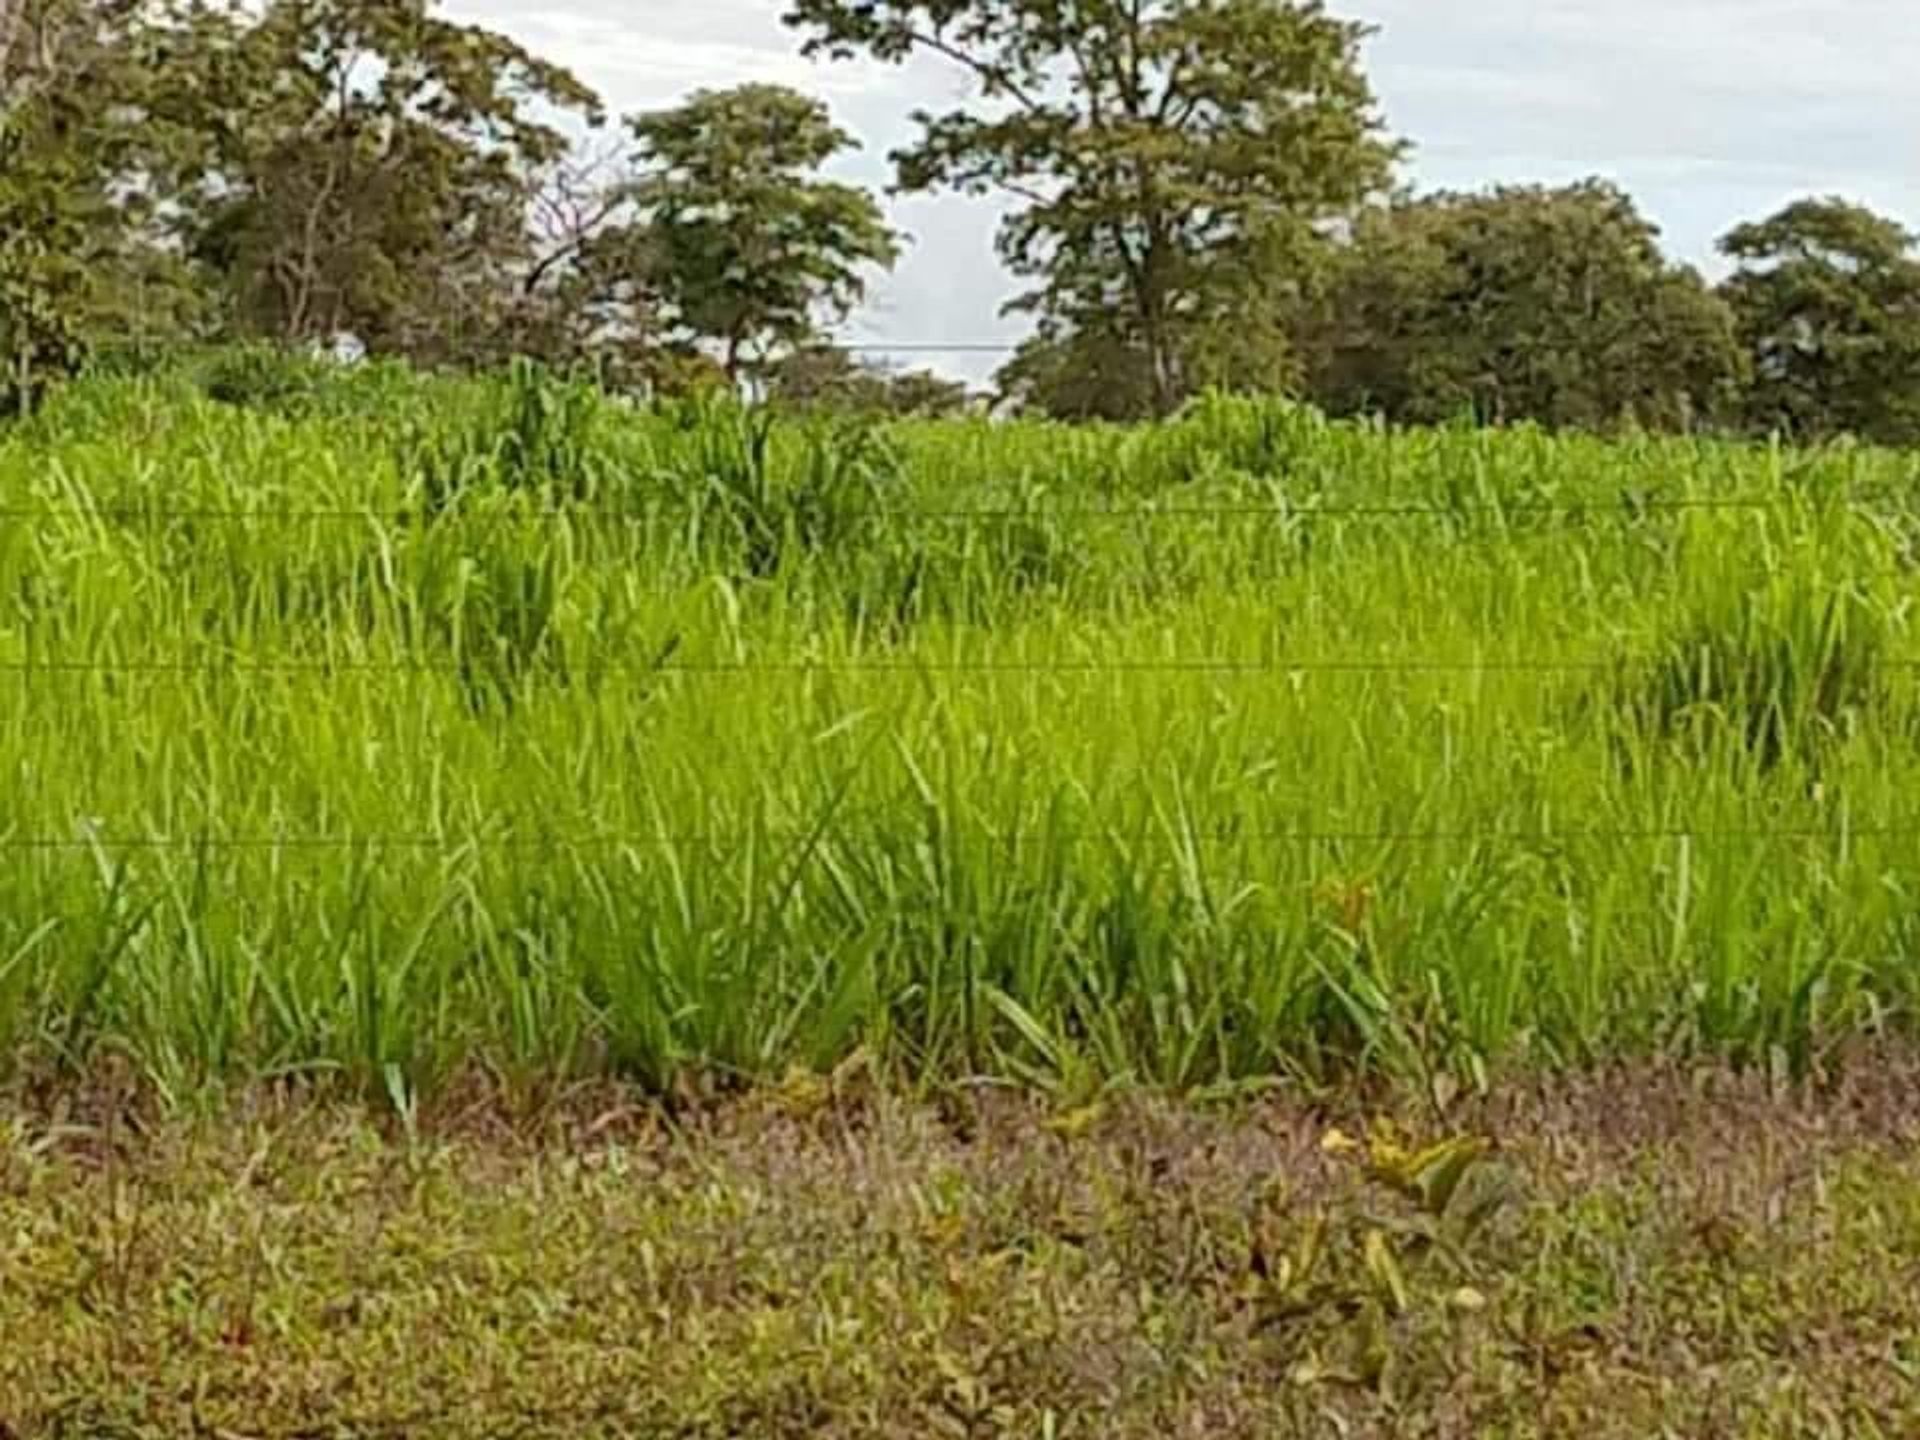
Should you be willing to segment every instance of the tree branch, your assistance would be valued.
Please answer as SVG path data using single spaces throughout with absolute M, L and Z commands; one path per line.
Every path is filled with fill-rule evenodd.
M 990 96 L 997 89 L 1004 91 L 1019 107 L 1031 114 L 1042 113 L 1044 106 L 1006 73 L 1004 69 L 970 54 L 936 34 L 910 29 L 906 34 L 911 43 L 929 49 L 974 72 L 986 86 Z

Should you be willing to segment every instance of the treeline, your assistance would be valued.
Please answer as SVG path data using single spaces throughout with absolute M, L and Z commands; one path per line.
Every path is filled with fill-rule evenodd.
M 1008 206 L 997 244 L 1034 333 L 997 376 L 1002 403 L 1069 418 L 1163 414 L 1206 387 L 1291 391 L 1337 413 L 1587 426 L 1711 427 L 1920 444 L 1920 252 L 1900 224 L 1838 199 L 1807 199 L 1724 237 L 1732 274 L 1718 286 L 1668 257 L 1631 198 L 1604 182 L 1415 197 L 1399 186 L 1404 147 L 1388 134 L 1360 62 L 1365 27 L 1283 0 L 788 0 L 797 45 L 824 60 L 942 58 L 973 90 L 954 110 L 917 115 L 918 137 L 893 155 L 896 190 L 998 195 Z M 703 92 L 668 110 L 616 118 L 579 78 L 501 35 L 449 20 L 428 0 L 0 0 L 0 401 L 16 408 L 90 356 L 249 340 L 301 347 L 351 338 L 370 351 L 435 366 L 484 367 L 525 355 L 641 392 L 732 384 L 788 401 L 898 412 L 954 410 L 969 399 L 956 383 L 865 366 L 827 339 L 903 246 L 873 194 L 822 174 L 853 142 L 817 100 L 772 85 Z

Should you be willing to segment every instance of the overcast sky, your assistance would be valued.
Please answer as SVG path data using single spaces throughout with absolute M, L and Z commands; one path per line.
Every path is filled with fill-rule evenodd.
M 1920 0 L 1335 0 L 1333 8 L 1380 26 L 1366 59 L 1391 129 L 1415 144 L 1407 175 L 1419 187 L 1474 187 L 1495 181 L 1562 181 L 1598 173 L 1622 183 L 1664 229 L 1672 251 L 1712 270 L 1713 241 L 1736 221 L 1761 216 L 1798 194 L 1840 192 L 1920 226 Z M 621 111 L 667 105 L 691 90 L 752 80 L 785 82 L 823 96 L 867 148 L 839 171 L 880 187 L 887 179 L 886 151 L 912 134 L 906 111 L 963 97 L 967 87 L 950 68 L 929 60 L 905 70 L 802 60 L 780 20 L 781 0 L 449 0 L 452 13 L 499 29 L 576 70 Z M 1020 329 L 997 314 L 1010 286 L 994 261 L 992 204 L 950 197 L 893 202 L 894 219 L 913 239 L 905 258 L 847 330 L 848 340 L 921 344 L 1002 341 Z M 993 357 L 913 357 L 965 375 L 985 375 Z

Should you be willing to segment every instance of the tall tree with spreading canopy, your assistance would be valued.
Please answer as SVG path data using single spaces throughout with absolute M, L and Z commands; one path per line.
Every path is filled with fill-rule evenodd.
M 351 332 L 372 350 L 434 361 L 487 355 L 533 256 L 528 220 L 539 175 L 569 149 L 554 116 L 570 111 L 597 122 L 599 100 L 578 78 L 501 35 L 440 17 L 432 0 L 271 0 L 236 48 L 219 86 L 227 97 L 210 119 L 217 147 L 193 214 L 195 253 L 225 280 L 237 329 L 281 342 L 309 342 Z
M 1889 218 L 1837 198 L 1796 201 L 1765 221 L 1739 226 L 1722 239 L 1721 248 L 1740 268 L 1722 287 L 1752 360 L 1754 377 L 1748 413 L 1755 426 L 1809 436 L 1849 433 L 1888 444 L 1920 444 L 1920 238 Z
M 1363 215 L 1303 326 L 1302 342 L 1313 358 L 1308 395 L 1335 413 L 1373 412 L 1406 422 L 1433 423 L 1470 413 L 1491 421 L 1602 428 L 1624 421 L 1677 429 L 1726 416 L 1737 395 L 1743 370 L 1731 313 L 1694 270 L 1668 261 L 1659 248 L 1659 230 L 1613 184 L 1595 180 L 1564 187 L 1501 187 L 1478 194 L 1439 193 Z
M 686 343 L 716 347 L 728 376 L 737 380 L 761 371 L 779 355 L 817 339 L 824 324 L 843 318 L 864 296 L 871 271 L 893 265 L 900 245 L 869 191 L 819 177 L 821 167 L 857 143 L 834 123 L 824 103 L 780 86 L 749 85 L 727 90 L 699 92 L 678 107 L 632 117 L 636 173 L 628 193 L 637 211 L 629 234 L 645 237 L 655 297 Z M 598 247 L 603 255 L 622 242 L 611 236 Z
M 894 156 L 900 190 L 1002 194 L 1016 203 L 998 238 L 1003 262 L 1031 286 L 1011 307 L 1035 316 L 1041 336 L 1015 378 L 1029 389 L 1052 375 L 1072 375 L 1077 351 L 1102 355 L 1139 409 L 1164 413 L 1200 384 L 1252 373 L 1267 381 L 1288 371 L 1281 301 L 1310 267 L 1326 226 L 1387 185 L 1398 148 L 1387 140 L 1358 56 L 1367 28 L 1332 17 L 1318 0 L 791 0 L 787 21 L 803 33 L 807 52 L 844 59 L 862 53 L 893 64 L 924 55 L 945 58 L 971 77 L 985 106 L 918 114 L 919 138 Z

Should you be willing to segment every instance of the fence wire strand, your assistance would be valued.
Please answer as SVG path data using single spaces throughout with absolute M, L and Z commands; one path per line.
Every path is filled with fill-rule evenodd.
M 391 834 L 283 835 L 180 835 L 36 837 L 0 836 L 0 852 L 97 854 L 117 852 L 322 852 L 552 853 L 572 850 L 739 849 L 762 840 L 783 840 L 808 847 L 824 843 L 840 833 L 832 823 L 816 823 L 683 832 L 623 832 L 522 836 Z M 1174 838 L 1212 844 L 1285 848 L 1330 845 L 1399 845 L 1448 848 L 1500 845 L 1547 849 L 1585 844 L 1834 842 L 1920 839 L 1920 820 L 1880 824 L 1811 826 L 1690 826 L 1430 829 L 1358 828 L 1249 829 L 1235 826 L 1160 827 Z M 970 826 L 996 844 L 1130 842 L 1142 839 L 1141 826 L 1076 828 Z M 957 828 L 944 816 L 922 828 L 937 831 Z
M 1483 676 L 1606 675 L 1672 662 L 1669 655 L 1628 655 L 1605 659 L 1527 660 L 1406 660 L 1153 658 L 996 660 L 739 660 L 644 662 L 534 660 L 516 675 L 525 680 L 545 664 L 559 665 L 550 678 L 556 682 L 609 677 L 656 679 L 784 676 L 829 677 L 837 675 L 938 676 L 1088 676 L 1154 675 L 1229 678 Z M 501 658 L 481 653 L 466 660 L 424 661 L 290 660 L 286 661 L 33 659 L 0 661 L 0 675 L 29 681 L 40 677 L 241 678 L 288 676 L 448 677 L 484 682 Z M 1875 662 L 1887 671 L 1920 672 L 1920 658 L 1896 657 Z
M 1814 502 L 1858 506 L 1903 498 L 1891 492 L 1828 496 L 1628 497 L 1602 501 L 1464 501 L 1447 505 L 1394 501 L 1318 503 L 1310 498 L 1262 503 L 943 507 L 879 507 L 865 517 L 879 522 L 995 525 L 1053 520 L 1080 522 L 1146 522 L 1227 519 L 1303 522 L 1319 519 L 1459 519 L 1473 517 L 1609 517 L 1632 521 L 1654 514 L 1697 512 L 1766 512 Z M 640 522 L 672 518 L 672 510 L 662 506 L 614 505 L 588 501 L 569 505 L 481 512 L 456 504 L 437 511 L 422 508 L 294 507 L 83 505 L 0 505 L 0 522 L 89 521 L 122 524 L 188 522 L 225 523 L 310 523 L 443 524 L 454 518 L 485 522 L 594 520 Z

